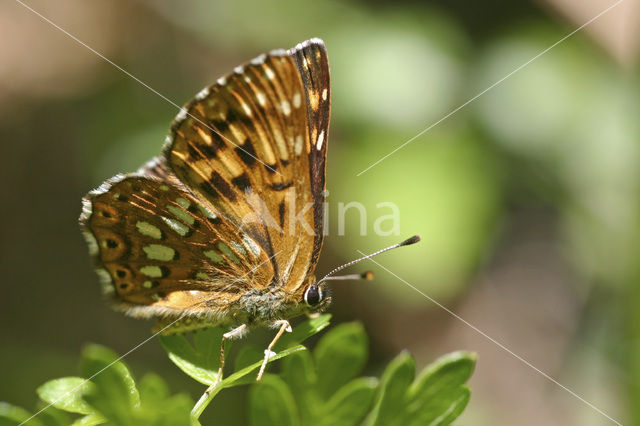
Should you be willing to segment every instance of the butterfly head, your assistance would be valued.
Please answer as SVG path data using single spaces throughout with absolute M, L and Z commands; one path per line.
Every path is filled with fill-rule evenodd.
M 329 290 L 325 283 L 316 281 L 315 277 L 311 277 L 308 282 L 303 294 L 302 302 L 310 313 L 319 312 L 323 310 L 330 304 L 331 298 L 329 294 Z

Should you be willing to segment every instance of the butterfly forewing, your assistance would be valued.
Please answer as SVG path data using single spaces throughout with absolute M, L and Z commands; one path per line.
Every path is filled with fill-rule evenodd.
M 288 53 L 295 59 L 305 88 L 305 95 L 307 102 L 307 125 L 311 144 L 308 158 L 310 173 L 310 192 L 314 201 L 313 215 L 316 232 L 311 259 L 311 264 L 316 265 L 322 246 L 324 233 L 322 232 L 324 220 L 323 199 L 325 184 L 325 175 L 330 113 L 330 79 L 328 57 L 325 46 L 321 41 L 315 39 L 308 42 L 302 43 Z
M 325 47 L 318 42 L 307 42 L 288 52 L 276 51 L 259 57 L 202 91 L 175 120 L 167 153 L 169 163 L 181 181 L 219 208 L 241 227 L 249 223 L 263 231 L 253 236 L 266 251 L 274 256 L 273 265 L 277 275 L 273 285 L 283 287 L 294 295 L 313 271 L 322 242 L 322 199 L 329 111 L 329 75 Z
M 95 257 L 98 271 L 117 304 L 135 315 L 156 316 L 199 315 L 220 323 L 242 295 L 255 290 L 283 290 L 290 300 L 301 300 L 303 284 L 313 274 L 323 239 L 323 198 L 329 117 L 329 75 L 326 51 L 321 41 L 314 38 L 288 51 L 280 50 L 257 58 L 202 91 L 182 109 L 172 124 L 163 158 L 148 163 L 135 174 L 114 178 L 86 197 L 81 222 Z

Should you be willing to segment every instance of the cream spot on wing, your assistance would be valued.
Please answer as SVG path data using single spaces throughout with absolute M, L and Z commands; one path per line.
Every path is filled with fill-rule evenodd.
M 301 105 L 301 96 L 299 92 L 296 92 L 293 96 L 293 104 L 294 108 L 299 108 Z
M 261 142 L 264 150 L 264 159 L 267 164 L 271 164 L 272 165 L 276 163 L 276 159 L 271 144 L 265 141 L 258 141 Z
M 137 221 L 136 226 L 140 234 L 156 239 L 162 239 L 162 233 L 160 229 L 153 225 L 147 222 L 143 221 Z
M 209 275 L 203 272 L 200 272 L 196 273 L 195 277 L 200 280 L 210 280 L 210 279 Z
M 236 177 L 242 174 L 244 170 L 243 166 L 238 162 L 235 159 L 231 154 L 231 151 L 219 151 L 218 157 L 221 162 L 226 168 L 231 177 Z
M 241 106 L 243 109 L 246 115 L 250 116 L 252 115 L 252 111 L 251 110 L 247 104 L 243 102 L 241 102 Z
M 313 110 L 317 110 L 319 105 L 319 95 L 317 91 L 309 91 L 309 99 L 310 105 Z
M 246 135 L 243 129 L 239 126 L 233 123 L 228 123 L 228 127 L 236 141 L 244 141 L 246 137 Z M 218 155 L 219 154 L 225 150 L 221 150 L 223 151 L 218 152 Z
M 322 94 L 322 98 L 325 102 L 327 100 L 328 92 L 327 88 L 325 88 L 324 90 L 323 88 Z
M 210 91 L 208 87 L 206 87 L 204 88 L 196 94 L 195 99 L 199 101 L 203 100 L 204 99 L 209 95 Z
M 264 107 L 266 104 L 266 97 L 264 93 L 262 92 L 257 92 L 256 95 L 256 97 L 260 105 Z
M 196 290 L 192 290 L 188 292 L 190 293 L 190 295 L 194 296 L 198 295 L 199 292 Z
M 210 134 L 203 129 L 198 126 L 194 126 L 195 129 L 201 138 L 209 145 L 213 144 L 212 143 L 212 138 Z
M 281 107 L 282 111 L 285 116 L 289 116 L 291 112 L 291 107 L 288 101 L 285 100 L 281 102 Z
M 218 216 L 212 211 L 206 207 L 202 205 L 197 205 L 197 207 L 205 216 L 206 217 L 213 220 L 214 218 L 215 220 Z
M 266 56 L 265 54 L 262 54 L 257 57 L 251 60 L 251 64 L 255 65 L 259 65 L 265 62 Z
M 173 135 L 170 134 L 165 137 L 165 144 L 169 144 L 173 143 Z
M 187 226 L 176 220 L 162 216 L 161 217 L 161 218 L 170 228 L 181 236 L 186 236 L 189 230 Z
M 89 232 L 83 232 L 86 241 L 89 248 L 89 252 L 91 256 L 95 256 L 99 254 L 99 247 L 96 238 Z
M 246 256 L 247 253 L 244 247 L 240 244 L 232 241 L 230 243 L 236 251 L 240 253 L 241 255 Z
M 242 74 L 244 71 L 244 67 L 242 66 L 238 66 L 234 68 L 234 72 L 237 74 Z
M 208 258 L 211 259 L 214 263 L 219 264 L 223 262 L 224 258 L 214 250 L 207 250 L 202 253 Z
M 149 289 L 153 287 L 153 282 L 148 280 L 143 282 L 143 287 Z
M 222 242 L 218 242 L 217 245 L 218 249 L 231 260 L 235 263 L 240 263 L 240 260 L 230 248 L 226 244 Z
M 273 128 L 273 136 L 277 146 L 280 158 L 286 161 L 289 159 L 289 153 L 288 148 L 282 133 L 279 128 Z
M 271 80 L 275 78 L 275 74 L 271 68 L 269 67 L 265 67 L 265 74 L 267 78 Z
M 185 209 L 188 209 L 191 205 L 191 203 L 187 200 L 185 198 L 179 197 L 177 199 L 176 197 L 176 202 Z
M 163 274 L 162 275 L 162 270 L 159 266 L 147 265 L 149 266 L 144 266 L 140 268 L 140 272 L 145 275 L 152 278 L 161 278 Z
M 173 260 L 176 252 L 173 248 L 159 244 L 150 244 L 143 247 L 143 250 L 146 254 L 148 259 L 152 260 L 169 261 Z
M 248 83 L 252 82 L 251 81 L 250 77 L 245 75 L 244 77 L 244 81 Z
M 113 288 L 111 287 L 112 279 L 110 274 L 105 269 L 101 268 L 98 268 L 95 270 L 98 276 L 100 282 L 103 286 L 103 290 L 107 290 L 107 289 L 111 290 L 108 292 L 113 292 Z
M 251 238 L 247 235 L 243 235 L 242 240 L 245 246 L 253 256 L 255 258 L 259 257 L 261 250 L 259 245 Z
M 187 114 L 187 109 L 183 107 L 183 109 L 182 107 L 176 116 L 175 115 L 175 120 L 176 122 L 180 122 L 184 120 L 186 118 Z
M 296 155 L 300 155 L 302 153 L 303 145 L 303 139 L 301 135 L 297 135 L 295 141 L 294 150 L 295 148 L 295 153 Z
M 169 186 L 165 185 L 161 185 L 160 184 L 159 189 L 163 191 L 168 191 L 170 189 Z
M 223 76 L 223 77 L 218 78 L 217 83 L 218 85 L 223 86 L 225 85 L 227 81 L 226 79 L 227 78 Z
M 166 209 L 183 222 L 189 225 L 193 225 L 196 219 L 187 212 L 181 208 L 172 204 L 167 204 Z
M 321 150 L 324 140 L 324 130 L 323 130 L 318 137 L 316 145 L 317 149 L 317 150 Z

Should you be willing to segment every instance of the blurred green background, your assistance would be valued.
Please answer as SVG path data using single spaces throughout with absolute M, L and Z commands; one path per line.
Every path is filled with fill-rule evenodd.
M 624 424 L 640 424 L 640 148 L 639 1 L 627 0 L 585 29 L 571 37 L 361 176 L 359 172 L 508 74 L 615 2 L 609 1 L 356 1 L 124 1 L 98 2 L 38 0 L 27 4 L 179 105 L 233 67 L 275 47 L 288 48 L 310 37 L 324 38 L 331 62 L 333 106 L 328 168 L 330 231 L 317 274 L 353 258 L 418 233 L 424 238 L 422 244 L 387 254 L 376 261 Z M 148 336 L 151 323 L 126 318 L 104 306 L 77 223 L 82 195 L 115 173 L 132 171 L 159 152 L 175 108 L 16 2 L 0 4 L 0 126 L 2 157 L 0 336 L 0 398 L 31 409 L 36 401 L 35 388 L 48 379 L 74 374 L 82 345 L 96 341 L 124 353 Z M 370 374 L 379 374 L 381 366 L 404 347 L 424 365 L 446 350 L 465 349 L 479 353 L 478 368 L 471 382 L 472 400 L 459 425 L 597 425 L 614 424 L 373 263 L 360 265 L 377 273 L 375 282 L 333 285 L 335 321 L 361 320 L 372 339 Z M 136 374 L 154 370 L 170 381 L 172 392 L 187 391 L 196 400 L 202 390 L 171 365 L 156 339 L 126 357 Z M 203 424 L 245 425 L 244 389 L 224 391 L 204 415 Z M 391 201 L 400 208 L 400 236 L 375 236 L 372 222 L 387 211 L 375 205 Z M 345 235 L 337 234 L 337 204 L 359 201 L 368 207 L 367 236 L 361 236 L 358 214 L 349 213 Z M 249 339 L 266 343 L 272 333 L 258 330 Z

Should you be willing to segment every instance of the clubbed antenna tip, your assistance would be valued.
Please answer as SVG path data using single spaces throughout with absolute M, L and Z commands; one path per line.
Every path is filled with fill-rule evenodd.
M 410 238 L 400 243 L 399 242 L 399 246 L 405 246 L 414 244 L 420 241 L 421 241 L 421 237 L 419 235 L 415 235 Z
M 374 278 L 374 273 L 371 271 L 366 271 L 360 275 L 361 279 L 372 281 Z
M 323 277 L 323 278 L 317 282 L 320 283 L 330 279 L 333 274 L 343 269 L 367 259 L 371 258 L 380 254 L 399 247 L 410 245 L 416 243 L 420 241 L 420 237 L 416 235 L 400 243 L 395 244 L 391 246 L 365 256 L 347 263 L 341 266 L 336 268 Z M 365 273 L 360 277 L 368 280 L 373 279 L 373 273 Z M 353 275 L 348 275 L 349 279 L 353 279 Z M 334 277 L 337 279 L 344 279 L 346 278 L 340 277 Z

